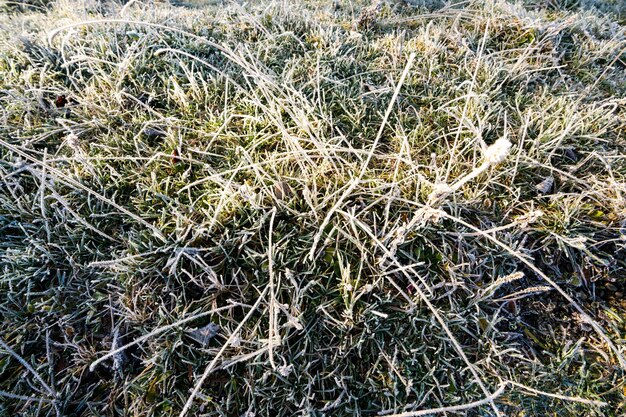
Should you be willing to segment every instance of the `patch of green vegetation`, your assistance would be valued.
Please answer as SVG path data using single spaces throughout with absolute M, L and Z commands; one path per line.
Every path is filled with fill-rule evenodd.
M 590 7 L 586 2 L 474 1 L 460 3 L 381 1 L 265 2 L 244 5 L 57 0 L 41 8 L 0 6 L 0 415 L 70 415 L 343 416 L 404 415 L 441 407 L 475 416 L 624 416 L 624 384 L 626 199 L 626 29 L 619 11 Z M 192 336 L 209 325 L 220 330 L 205 340 Z

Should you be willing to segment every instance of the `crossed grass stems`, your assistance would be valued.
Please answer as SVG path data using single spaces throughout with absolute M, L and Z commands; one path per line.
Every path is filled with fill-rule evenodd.
M 405 417 L 466 410 L 488 404 L 496 415 L 502 415 L 494 401 L 508 389 L 517 388 L 523 392 L 597 406 L 605 406 L 605 402 L 541 391 L 504 378 L 493 392 L 488 388 L 476 367 L 469 359 L 443 317 L 428 297 L 435 292 L 413 267 L 403 265 L 396 256 L 395 249 L 402 244 L 406 236 L 423 226 L 445 219 L 471 230 L 476 235 L 494 244 L 523 264 L 563 297 L 582 316 L 615 355 L 622 369 L 626 369 L 626 360 L 602 327 L 569 294 L 537 267 L 527 256 L 495 237 L 495 231 L 481 230 L 459 217 L 448 213 L 444 208 L 449 198 L 463 186 L 490 170 L 498 169 L 498 164 L 509 157 L 510 143 L 505 137 L 497 144 L 505 148 L 501 156 L 492 160 L 484 156 L 484 162 L 472 171 L 454 180 L 449 180 L 452 162 L 447 166 L 443 181 L 432 185 L 432 191 L 426 204 L 400 198 L 391 191 L 387 195 L 372 194 L 373 199 L 387 200 L 387 204 L 397 201 L 414 206 L 414 216 L 408 224 L 391 226 L 386 222 L 384 231 L 375 230 L 358 217 L 344 202 L 357 191 L 362 195 L 367 195 L 369 182 L 365 178 L 389 118 L 393 111 L 406 76 L 410 72 L 415 56 L 411 53 L 396 84 L 375 138 L 364 159 L 359 155 L 362 162 L 357 174 L 340 189 L 311 210 L 316 214 L 326 212 L 312 241 L 309 257 L 312 261 L 321 254 L 318 248 L 328 226 L 335 217 L 342 217 L 351 229 L 357 229 L 369 237 L 382 256 L 377 262 L 385 279 L 412 308 L 417 306 L 416 302 L 394 279 L 391 271 L 399 271 L 411 283 L 421 303 L 425 304 L 470 372 L 484 395 L 482 399 L 468 404 L 394 414 L 395 417 Z M 261 290 L 255 303 L 247 308 L 247 314 L 226 340 L 195 384 L 180 414 L 181 417 L 188 413 L 208 376 L 213 372 L 230 344 L 234 342 L 249 319 L 265 304 L 269 325 L 266 346 L 251 354 L 232 359 L 227 366 L 267 354 L 271 368 L 278 369 L 273 353 L 281 343 L 278 320 L 281 309 L 276 297 L 278 284 L 274 262 L 276 250 L 272 242 L 275 218 L 278 210 L 287 208 L 277 197 L 269 211 L 270 223 L 267 241 L 268 285 Z M 221 54 L 247 74 L 268 97 L 279 97 L 295 108 L 304 100 L 301 94 L 287 86 L 279 86 L 248 58 L 229 48 L 186 31 L 165 25 L 124 19 L 100 19 L 69 24 L 51 32 L 48 41 L 51 46 L 57 36 L 69 29 L 90 25 L 124 25 L 142 27 L 173 32 L 219 50 Z M 39 167 L 39 177 L 43 180 L 47 176 L 74 189 L 80 190 L 109 205 L 148 229 L 159 240 L 166 244 L 168 239 L 158 228 L 109 198 L 75 180 L 46 161 L 34 157 L 23 148 L 0 139 L 0 145 Z M 92 362 L 90 369 L 133 346 L 198 319 L 234 307 L 234 304 L 185 318 L 157 329 L 109 352 Z M 239 84 L 227 74 L 211 64 L 184 51 L 174 48 L 159 48 L 155 54 L 169 54 L 173 57 L 184 56 L 210 68 L 244 93 L 251 90 Z M 28 363 L 10 348 L 4 341 L 0 340 L 1 347 L 23 364 L 47 392 L 49 398 L 40 398 L 35 401 L 57 403 L 58 395 Z M 295 155 L 299 153 L 303 172 L 313 172 L 316 164 L 292 135 L 284 131 L 283 136 L 290 141 L 289 146 Z M 209 232 L 216 226 L 220 210 L 227 204 L 229 192 L 233 190 L 233 178 L 241 168 L 231 171 L 229 180 L 222 180 L 223 193 L 208 227 Z M 478 64 L 468 91 L 461 120 L 465 120 L 479 66 Z M 334 165 L 333 158 L 322 142 L 313 143 L 320 155 L 327 159 L 330 166 Z M 252 163 L 244 169 L 252 169 L 259 175 L 258 182 L 263 184 L 265 177 L 259 170 L 259 164 Z M 488 20 L 478 54 L 479 60 L 483 53 L 489 26 Z M 262 103 L 255 94 L 252 99 L 269 114 L 275 110 Z M 459 124 L 453 148 L 460 146 L 460 137 L 463 125 Z M 482 142 L 483 155 L 489 155 L 495 145 L 489 147 Z M 29 401 L 33 399 L 0 392 L 4 396 Z M 214 177 L 187 185 L 186 189 L 205 181 L 215 181 Z M 503 228 L 519 226 L 516 222 Z M 216 177 L 223 177 L 225 173 L 216 173 Z M 107 266 L 107 261 L 102 261 L 100 266 Z M 81 223 L 90 225 L 84 218 Z M 334 200 L 333 206 L 324 210 Z

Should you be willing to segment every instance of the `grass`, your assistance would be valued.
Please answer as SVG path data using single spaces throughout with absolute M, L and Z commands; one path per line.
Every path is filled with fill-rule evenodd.
M 59 1 L 0 2 L 0 415 L 13 416 L 378 416 L 456 415 L 479 416 L 622 416 L 626 413 L 624 343 L 626 336 L 626 40 L 625 13 L 620 1 L 468 1 L 462 2 L 270 1 L 242 3 Z

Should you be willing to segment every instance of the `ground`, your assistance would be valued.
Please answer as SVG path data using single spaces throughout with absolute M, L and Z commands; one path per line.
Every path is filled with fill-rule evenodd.
M 202 2 L 59 0 L 0 1 L 0 416 L 409 416 L 429 413 L 476 416 L 625 416 L 626 322 L 626 10 L 622 1 L 320 1 Z

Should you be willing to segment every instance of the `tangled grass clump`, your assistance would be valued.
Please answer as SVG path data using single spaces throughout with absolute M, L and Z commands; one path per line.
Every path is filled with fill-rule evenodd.
M 431 414 L 482 416 L 623 416 L 626 412 L 624 342 L 626 335 L 626 27 L 619 10 L 600 0 L 594 7 L 502 0 L 451 2 L 352 1 L 229 3 L 225 6 L 143 1 L 58 0 L 39 7 L 0 8 L 0 415 L 117 416 L 414 416 Z

